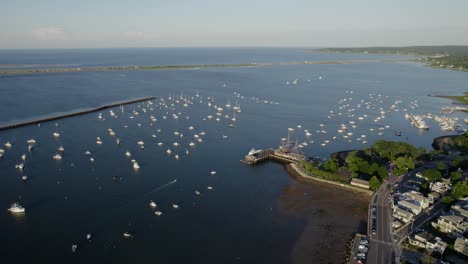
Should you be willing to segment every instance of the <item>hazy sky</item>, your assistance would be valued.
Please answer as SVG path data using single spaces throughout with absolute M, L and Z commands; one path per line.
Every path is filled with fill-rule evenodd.
M 468 45 L 468 0 L 324 0 L 320 1 L 310 0 L 172 0 L 127 0 L 0 0 L 0 48 L 72 48 L 206 46 L 327 46 L 426 45 L 438 45 L 449 44 Z

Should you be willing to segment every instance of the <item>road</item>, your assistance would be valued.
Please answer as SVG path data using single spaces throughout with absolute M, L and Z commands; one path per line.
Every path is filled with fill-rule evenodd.
M 368 226 L 370 237 L 370 241 L 368 257 L 367 259 L 368 263 L 383 264 L 392 263 L 393 254 L 392 237 L 392 222 L 391 206 L 389 198 L 391 191 L 391 184 L 384 183 L 382 187 L 377 192 L 371 202 L 371 208 L 375 207 L 376 209 L 375 227 L 376 231 L 374 235 L 372 230 L 373 224 L 373 220 L 370 220 Z

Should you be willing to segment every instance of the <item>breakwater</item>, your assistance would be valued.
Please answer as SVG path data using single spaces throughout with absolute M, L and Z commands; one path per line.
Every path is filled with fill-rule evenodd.
M 152 97 L 141 98 L 111 103 L 93 108 L 86 109 L 78 111 L 66 113 L 64 114 L 53 116 L 21 122 L 0 126 L 0 131 L 5 130 L 21 127 L 25 126 L 38 124 L 57 120 L 85 114 L 101 111 L 106 109 L 123 105 L 131 104 L 146 101 L 153 100 L 158 98 L 154 96 Z

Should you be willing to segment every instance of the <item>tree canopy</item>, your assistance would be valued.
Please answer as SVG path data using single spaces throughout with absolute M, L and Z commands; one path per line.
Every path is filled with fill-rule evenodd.
M 425 177 L 428 181 L 432 182 L 441 179 L 441 175 L 440 171 L 439 171 L 435 169 L 429 169 L 422 172 L 423 177 Z

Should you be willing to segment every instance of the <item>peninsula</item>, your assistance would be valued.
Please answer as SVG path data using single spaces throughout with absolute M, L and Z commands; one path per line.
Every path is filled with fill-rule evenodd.
M 317 51 L 326 52 L 355 53 L 386 54 L 409 55 L 418 56 L 418 61 L 421 61 L 434 68 L 442 68 L 467 71 L 468 69 L 468 46 L 408 46 L 404 47 L 365 47 L 343 48 L 330 48 L 320 49 Z

